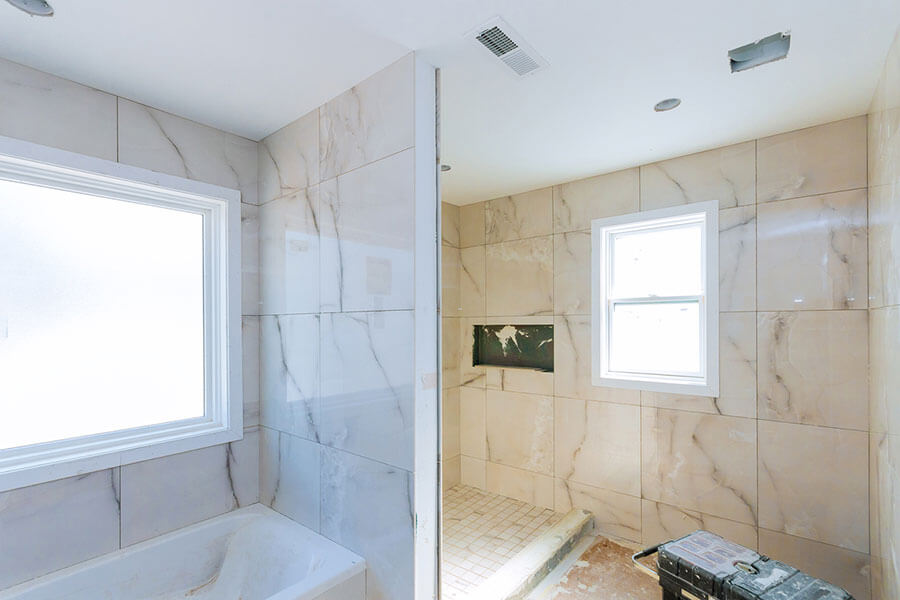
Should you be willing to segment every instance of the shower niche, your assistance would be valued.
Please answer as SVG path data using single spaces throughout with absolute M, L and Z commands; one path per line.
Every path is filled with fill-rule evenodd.
M 528 325 L 500 324 L 498 325 L 475 325 L 473 338 L 473 366 L 510 367 L 532 369 L 544 372 L 554 372 L 553 356 L 553 324 Z

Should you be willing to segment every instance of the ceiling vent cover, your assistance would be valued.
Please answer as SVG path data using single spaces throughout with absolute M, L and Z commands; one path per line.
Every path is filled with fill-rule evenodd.
M 788 31 L 774 34 L 751 43 L 729 51 L 728 56 L 732 73 L 743 71 L 786 58 L 790 49 L 791 35 Z
M 495 18 L 474 30 L 470 35 L 519 76 L 530 75 L 546 67 L 548 63 L 504 21 L 499 18 Z

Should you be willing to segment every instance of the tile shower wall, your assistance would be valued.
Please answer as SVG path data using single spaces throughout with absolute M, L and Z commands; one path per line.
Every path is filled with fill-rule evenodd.
M 574 507 L 591 510 L 602 533 L 647 545 L 703 527 L 840 583 L 861 600 L 869 597 L 867 354 L 868 350 L 866 117 L 859 117 L 459 208 L 458 230 L 445 228 L 445 270 L 458 259 L 453 242 L 459 238 L 459 275 L 445 273 L 445 406 L 453 406 L 458 381 L 461 482 L 562 512 Z M 720 201 L 720 398 L 706 398 L 593 387 L 590 370 L 590 225 L 591 219 L 713 199 Z M 553 323 L 555 331 L 555 373 L 471 366 L 473 324 Z M 455 319 L 449 303 L 458 296 Z
M 897 362 L 900 351 L 900 30 L 889 52 L 871 107 L 868 124 L 869 208 L 869 310 L 870 396 L 870 511 L 873 596 L 880 600 L 886 600 L 900 597 L 900 369 Z
M 257 143 L 10 62 L 0 60 L 0 134 L 57 148 L 240 190 L 242 194 L 243 306 L 245 433 L 240 441 L 0 493 L 0 589 L 258 501 L 258 339 Z
M 441 207 L 442 215 L 442 265 L 441 269 L 442 285 L 442 399 L 442 486 L 444 490 L 460 483 L 460 384 L 459 378 L 460 320 L 458 316 L 458 309 L 460 305 L 460 279 L 468 276 L 461 272 L 460 266 L 459 207 L 443 202 Z

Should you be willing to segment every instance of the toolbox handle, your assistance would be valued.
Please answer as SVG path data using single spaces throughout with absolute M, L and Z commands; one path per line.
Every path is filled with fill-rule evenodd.
M 632 563 L 638 570 L 658 581 L 659 580 L 659 576 L 658 572 L 638 561 L 641 559 L 657 553 L 661 545 L 659 544 L 643 550 L 632 555 Z

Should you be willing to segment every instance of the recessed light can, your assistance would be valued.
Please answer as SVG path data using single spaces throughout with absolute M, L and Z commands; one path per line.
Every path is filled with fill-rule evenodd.
M 655 104 L 654 109 L 657 112 L 663 112 L 671 110 L 677 107 L 681 104 L 681 98 L 669 98 L 661 101 Z

